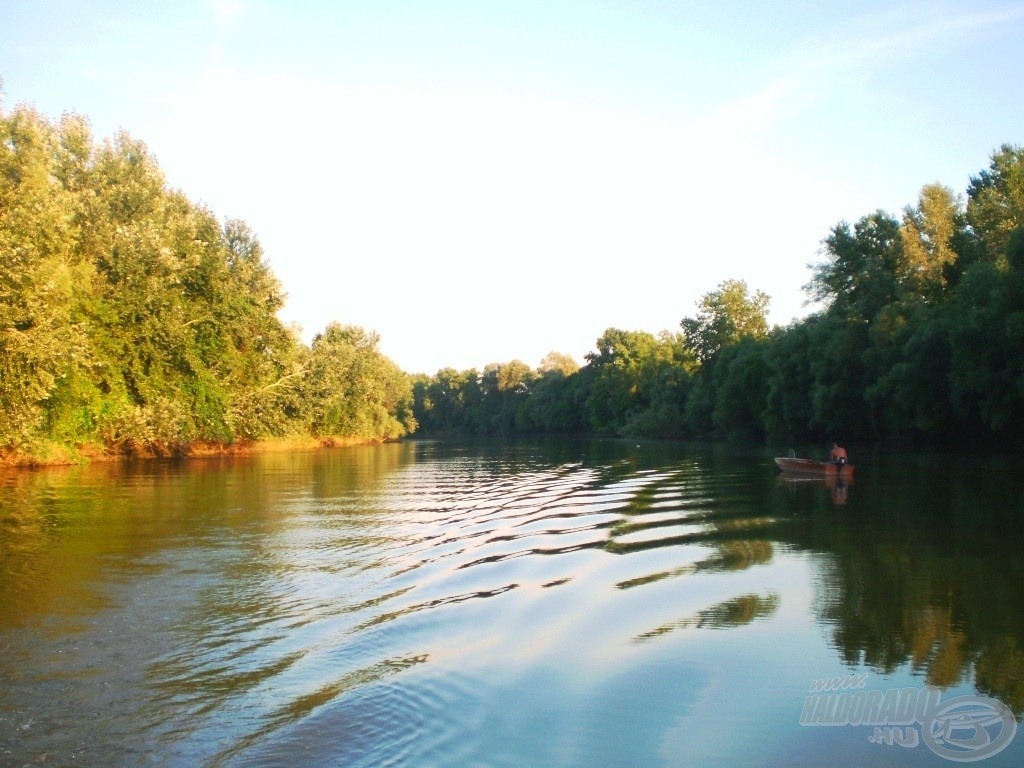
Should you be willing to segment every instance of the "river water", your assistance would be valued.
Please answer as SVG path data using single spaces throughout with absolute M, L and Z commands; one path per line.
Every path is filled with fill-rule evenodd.
M 971 758 L 987 766 L 1024 765 L 1024 733 L 1016 733 L 1024 707 L 1024 482 L 1012 459 L 863 453 L 850 486 L 780 477 L 769 449 L 612 441 L 493 444 L 423 442 L 312 452 L 176 462 L 144 462 L 0 473 L 0 765 L 167 766 L 688 766 L 949 765 Z

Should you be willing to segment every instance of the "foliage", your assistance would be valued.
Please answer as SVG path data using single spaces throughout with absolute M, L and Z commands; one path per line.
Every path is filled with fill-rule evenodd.
M 907 207 L 904 212 L 900 233 L 903 249 L 907 263 L 908 279 L 914 289 L 924 300 L 935 301 L 941 298 L 949 282 L 952 270 L 958 259 L 958 247 L 961 251 L 964 246 L 965 219 L 962 203 L 951 190 L 938 184 L 930 184 L 922 188 L 917 207 Z
M 313 341 L 305 368 L 306 374 L 299 385 L 302 401 L 308 404 L 306 418 L 309 431 L 314 435 L 324 437 L 335 436 L 374 439 L 388 439 L 400 437 L 415 426 L 408 404 L 411 399 L 411 384 L 394 363 L 378 351 L 379 337 L 356 326 L 331 323 Z
M 1014 233 L 1024 226 L 1024 147 L 1003 146 L 992 157 L 989 167 L 972 178 L 968 191 L 967 219 L 974 234 L 978 239 L 982 256 L 989 263 L 1000 265 L 1006 257 Z
M 805 290 L 823 308 L 786 328 L 768 328 L 769 296 L 733 278 L 703 296 L 676 334 L 607 328 L 581 366 L 569 356 L 552 351 L 536 368 L 517 360 L 411 378 L 379 352 L 379 337 L 356 326 L 331 323 L 308 346 L 277 317 L 285 297 L 254 233 L 241 220 L 218 221 L 210 211 L 170 188 L 148 147 L 124 132 L 97 144 L 85 119 L 69 114 L 54 122 L 25 106 L 0 114 L 0 453 L 93 443 L 123 452 L 180 452 L 197 442 L 226 443 L 292 434 L 382 441 L 420 430 L 448 434 L 592 433 L 633 437 L 672 437 L 714 434 L 759 438 L 1021 441 L 1017 426 L 1024 418 L 1024 149 L 1004 144 L 961 196 L 938 184 L 928 184 L 898 218 L 882 210 L 830 228 Z
M 678 335 L 607 329 L 579 369 L 549 354 L 518 393 L 512 419 L 489 373 L 443 371 L 418 383 L 417 418 L 443 432 L 589 432 L 636 437 L 673 437 L 712 434 L 752 438 L 771 436 L 810 439 L 887 439 L 937 441 L 1021 441 L 1014 426 L 1024 419 L 1024 150 L 1006 145 L 994 153 L 989 167 L 972 179 L 965 200 L 939 184 L 927 184 L 899 218 L 878 210 L 851 224 L 841 221 L 828 232 L 806 291 L 823 309 L 785 328 L 769 329 L 766 317 L 769 297 L 740 280 L 727 280 L 699 300 L 696 315 L 684 318 Z
M 904 251 L 899 222 L 882 210 L 861 218 L 852 228 L 846 221 L 837 224 L 823 243 L 824 261 L 812 267 L 813 278 L 806 288 L 813 300 L 826 303 L 831 314 L 869 323 L 882 308 L 899 297 L 901 288 L 910 276 L 910 268 Z
M 75 237 L 72 195 L 52 182 L 51 162 L 62 152 L 60 131 L 27 107 L 8 116 L 0 114 L 0 414 L 0 445 L 25 447 L 36 436 L 45 415 L 45 406 L 65 371 L 79 362 L 79 331 L 73 317 L 71 303 L 77 270 L 72 247 Z
M 328 328 L 310 350 L 277 317 L 285 298 L 254 234 L 242 221 L 218 222 L 210 211 L 169 188 L 155 159 L 143 143 L 123 132 L 97 145 L 85 120 L 71 114 L 54 123 L 26 106 L 0 113 L 0 413 L 0 450 L 26 452 L 53 441 L 71 446 L 93 442 L 118 451 L 167 453 L 181 451 L 197 441 L 223 443 L 305 431 L 370 439 L 397 437 L 413 427 L 409 379 L 376 350 L 376 339 L 359 329 Z
M 765 293 L 756 290 L 751 296 L 746 282 L 739 280 L 726 280 L 715 290 L 704 295 L 698 303 L 698 313 L 696 317 L 682 319 L 681 324 L 686 345 L 696 358 L 703 363 L 711 360 L 718 351 L 747 338 L 764 339 L 768 333 L 767 315 L 770 299 Z

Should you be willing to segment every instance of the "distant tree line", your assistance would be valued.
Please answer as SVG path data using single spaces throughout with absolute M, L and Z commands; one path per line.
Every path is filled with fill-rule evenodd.
M 700 299 L 696 314 L 661 334 L 609 328 L 581 367 L 567 355 L 552 353 L 535 369 L 519 361 L 410 377 L 379 352 L 379 337 L 356 326 L 329 325 L 307 345 L 277 317 L 284 295 L 252 231 L 240 220 L 221 221 L 170 187 L 144 144 L 123 133 L 97 144 L 85 119 L 71 114 L 53 122 L 26 105 L 0 112 L 0 453 L 38 454 L 50 446 L 94 445 L 108 451 L 172 453 L 201 442 L 219 444 L 292 435 L 380 440 L 412 433 L 491 435 L 584 433 L 636 437 L 720 436 L 994 442 L 1021 443 L 1018 427 L 1024 416 L 1024 149 L 1002 146 L 961 196 L 938 184 L 928 185 L 898 217 L 880 210 L 830 229 L 805 291 L 822 309 L 786 327 L 768 327 L 768 297 L 740 280 L 727 280 Z
M 897 216 L 878 210 L 853 223 L 839 222 L 827 235 L 805 291 L 822 309 L 786 327 L 767 327 L 768 297 L 737 280 L 726 281 L 701 299 L 696 316 L 684 318 L 678 331 L 653 333 L 607 329 L 581 368 L 563 355 L 550 354 L 535 371 L 519 360 L 465 371 L 446 369 L 414 381 L 414 415 L 422 431 L 465 434 L 590 433 L 636 437 L 720 436 L 915 440 L 924 442 L 1019 443 L 1024 418 L 1024 149 L 1006 144 L 993 154 L 989 166 L 971 179 L 965 198 L 938 184 L 924 186 L 916 203 Z
M 54 122 L 21 105 L 10 112 L 0 111 L 0 453 L 40 454 L 53 445 L 89 445 L 121 452 L 172 453 L 197 442 L 222 443 L 290 435 L 378 440 L 401 436 L 413 428 L 410 378 L 379 352 L 377 336 L 354 326 L 330 325 L 307 346 L 276 317 L 285 297 L 253 233 L 242 221 L 219 222 L 209 211 L 168 186 L 154 158 L 140 142 L 123 133 L 97 145 L 85 120 L 72 114 Z

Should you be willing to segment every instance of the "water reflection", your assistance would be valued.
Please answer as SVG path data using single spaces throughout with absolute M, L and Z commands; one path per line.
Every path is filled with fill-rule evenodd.
M 198 547 L 217 541 L 228 529 L 237 545 L 263 547 L 267 537 L 280 530 L 292 508 L 310 506 L 322 510 L 343 504 L 345 489 L 358 489 L 356 509 L 378 487 L 385 474 L 414 460 L 410 444 L 372 447 L 343 458 L 331 453 L 268 454 L 255 460 L 234 458 L 101 464 L 33 470 L 0 470 L 0 626 L 7 627 L 44 614 L 93 611 L 107 604 L 101 590 L 94 589 L 111 571 L 128 580 L 134 577 L 109 566 L 127 567 L 138 574 L 151 570 L 146 556 L 177 546 Z M 252 565 L 275 553 L 265 550 L 248 552 L 244 560 Z
M 854 484 L 854 479 L 836 476 L 819 477 L 812 477 L 796 475 L 782 472 L 777 475 L 777 482 L 780 487 L 788 488 L 795 493 L 799 487 L 809 486 L 822 488 L 826 490 L 834 506 L 845 506 L 848 502 L 851 489 Z
M 780 600 L 779 595 L 771 592 L 765 595 L 749 594 L 730 599 L 699 611 L 693 616 L 663 625 L 637 636 L 635 641 L 645 641 L 681 629 L 689 628 L 702 629 L 726 629 L 744 626 L 760 619 L 768 618 L 776 612 Z
M 779 535 L 797 546 L 828 555 L 822 566 L 815 609 L 820 620 L 830 627 L 837 650 L 848 665 L 864 665 L 884 674 L 906 666 L 930 685 L 944 688 L 972 681 L 980 691 L 1004 701 L 1019 717 L 1024 711 L 1024 604 L 1019 598 L 1024 582 L 1024 562 L 1019 555 L 1024 538 L 1019 477 L 1005 471 L 1002 462 L 935 456 L 917 460 L 876 461 L 862 476 L 848 516 L 821 514 L 789 523 Z
M 917 463 L 878 456 L 860 460 L 856 494 L 816 482 L 780 483 L 768 452 L 723 447 L 602 441 L 499 445 L 411 443 L 307 454 L 0 474 L 0 734 L 0 763 L 29 763 L 50 754 L 56 762 L 192 765 L 332 764 L 503 765 L 583 765 L 621 753 L 625 764 L 671 764 L 664 742 L 686 713 L 695 733 L 717 728 L 733 738 L 730 749 L 782 758 L 748 736 L 778 727 L 780 714 L 729 681 L 779 692 L 824 673 L 827 660 L 884 675 L 907 673 L 939 688 L 974 687 L 1024 712 L 1024 630 L 1021 481 L 997 461 L 973 465 L 933 457 Z M 809 761 L 832 750 L 830 743 L 810 748 Z M 795 729 L 804 691 L 792 695 Z M 713 689 L 716 707 L 695 707 Z M 601 725 L 629 721 L 629 732 Z

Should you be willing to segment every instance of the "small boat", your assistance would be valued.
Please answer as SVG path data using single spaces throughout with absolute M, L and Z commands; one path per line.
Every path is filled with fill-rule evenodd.
M 830 462 L 823 462 L 798 458 L 775 457 L 775 461 L 782 472 L 787 473 L 821 477 L 833 477 L 852 478 L 854 471 L 854 465 L 847 464 L 840 467 Z

